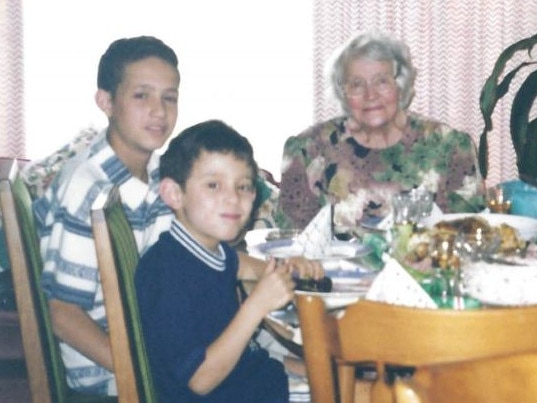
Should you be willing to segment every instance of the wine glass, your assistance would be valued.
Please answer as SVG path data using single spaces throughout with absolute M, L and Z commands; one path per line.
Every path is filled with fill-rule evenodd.
M 457 233 L 446 232 L 435 234 L 430 244 L 430 255 L 432 260 L 433 272 L 433 292 L 440 300 L 441 306 L 449 306 L 455 309 L 464 309 L 465 299 L 465 295 L 463 277 L 463 273 L 461 269 L 461 259 L 458 246 L 458 237 Z

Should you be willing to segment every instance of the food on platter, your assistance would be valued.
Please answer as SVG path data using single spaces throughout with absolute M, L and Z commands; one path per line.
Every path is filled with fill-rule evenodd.
M 489 224 L 483 217 L 477 216 L 470 216 L 466 217 L 452 220 L 443 220 L 436 223 L 432 228 L 438 231 L 453 233 L 455 234 L 460 233 L 471 234 L 480 231 L 487 233 L 492 231 L 492 228 Z
M 499 243 L 497 250 L 500 253 L 508 254 L 513 253 L 525 247 L 526 243 L 520 236 L 517 230 L 509 224 L 503 223 L 496 225 L 491 225 L 483 216 L 470 216 L 466 217 L 447 221 L 440 221 L 433 226 L 432 231 L 438 233 L 450 233 L 454 235 L 461 234 L 475 236 L 477 241 L 486 242 L 494 242 L 496 239 Z
M 457 266 L 460 262 L 458 261 L 465 248 L 467 253 L 477 255 L 490 254 L 512 255 L 526 248 L 528 242 L 521 237 L 517 229 L 506 223 L 500 223 L 493 225 L 482 215 L 468 215 L 452 219 L 440 220 L 427 228 L 421 228 L 413 231 L 406 242 L 406 253 L 403 258 L 405 263 L 417 269 L 430 269 L 433 259 L 438 264 L 437 260 L 443 260 L 444 266 Z M 439 253 L 444 254 L 440 259 Z
M 523 249 L 526 247 L 527 241 L 521 238 L 519 232 L 514 228 L 507 224 L 501 224 L 499 227 L 500 238 L 501 240 L 500 247 L 500 251 L 506 253 L 513 253 Z
M 429 246 L 432 240 L 432 234 L 428 231 L 417 231 L 411 234 L 407 246 L 407 259 L 412 262 L 417 262 L 421 261 L 429 256 Z
M 534 241 L 537 237 L 537 219 L 535 218 L 507 214 L 471 213 L 457 213 L 455 214 L 451 214 L 437 215 L 424 218 L 421 222 L 422 225 L 427 228 L 431 228 L 440 221 L 452 221 L 469 217 L 480 217 L 485 220 L 490 225 L 495 226 L 499 226 L 503 223 L 507 224 L 517 230 L 520 237 L 526 241 Z

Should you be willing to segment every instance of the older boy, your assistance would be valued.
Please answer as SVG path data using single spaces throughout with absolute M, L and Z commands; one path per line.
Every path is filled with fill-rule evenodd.
M 208 121 L 188 128 L 172 141 L 161 159 L 161 197 L 175 214 L 170 231 L 163 234 L 141 259 L 136 274 L 136 285 L 145 338 L 156 384 L 162 402 L 287 402 L 289 398 L 287 377 L 281 363 L 270 358 L 265 350 L 258 348 L 251 340 L 262 319 L 271 311 L 289 302 L 293 295 L 293 283 L 288 266 L 276 267 L 272 259 L 261 272 L 254 272 L 239 261 L 238 254 L 226 243 L 235 239 L 249 218 L 255 196 L 254 180 L 257 174 L 257 168 L 249 142 L 233 129 L 219 121 Z M 241 278 L 256 276 L 260 281 L 241 306 L 237 297 L 237 281 Z M 313 265 L 314 270 L 307 274 L 317 277 L 323 275 L 319 265 Z
M 99 279 L 94 243 L 91 230 L 90 207 L 101 190 L 119 185 L 121 196 L 141 253 L 156 240 L 162 231 L 169 228 L 171 213 L 158 197 L 159 159 L 154 152 L 165 144 L 176 123 L 178 90 L 180 80 L 177 57 L 173 50 L 161 41 L 152 37 L 136 37 L 114 41 L 102 56 L 99 65 L 97 84 L 96 103 L 109 119 L 109 126 L 92 141 L 88 148 L 66 164 L 44 196 L 36 201 L 34 207 L 39 226 L 44 267 L 42 286 L 48 298 L 54 331 L 59 338 L 69 386 L 81 392 L 103 395 L 115 395 L 116 391 L 101 285 Z

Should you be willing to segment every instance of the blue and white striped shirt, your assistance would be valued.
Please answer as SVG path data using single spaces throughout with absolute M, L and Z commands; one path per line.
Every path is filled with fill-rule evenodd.
M 172 213 L 158 196 L 159 174 L 159 156 L 155 153 L 150 160 L 147 168 L 149 183 L 145 183 L 133 176 L 118 158 L 106 140 L 106 131 L 102 131 L 92 142 L 88 148 L 67 162 L 45 194 L 34 202 L 34 209 L 40 234 L 40 245 L 44 263 L 42 286 L 47 297 L 78 305 L 105 330 L 107 329 L 106 316 L 91 225 L 91 206 L 100 192 L 118 185 L 124 207 L 135 236 L 139 252 L 143 254 L 158 238 L 160 233 L 170 228 Z M 60 343 L 63 358 L 67 371 L 68 384 L 72 389 L 94 394 L 115 394 L 115 382 L 113 374 L 88 359 L 65 343 Z

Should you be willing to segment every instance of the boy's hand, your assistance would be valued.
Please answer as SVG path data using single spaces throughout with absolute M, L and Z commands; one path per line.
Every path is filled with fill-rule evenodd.
M 311 260 L 300 256 L 291 257 L 286 260 L 286 265 L 289 269 L 290 272 L 295 274 L 295 277 L 302 278 L 312 278 L 318 280 L 325 276 L 324 270 L 320 262 L 316 260 Z
M 247 299 L 249 301 L 255 302 L 255 306 L 262 310 L 263 317 L 272 311 L 280 308 L 292 300 L 294 293 L 294 283 L 287 265 L 276 266 L 275 258 L 271 258 L 263 274 Z

